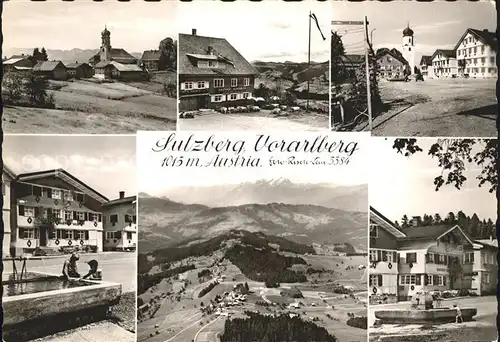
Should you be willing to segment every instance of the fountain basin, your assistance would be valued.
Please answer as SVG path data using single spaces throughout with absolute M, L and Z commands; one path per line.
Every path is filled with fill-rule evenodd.
M 383 310 L 375 312 L 375 317 L 383 324 L 424 324 L 431 323 L 435 324 L 454 323 L 456 319 L 456 308 L 435 308 L 437 309 L 421 310 Z M 477 314 L 477 308 L 460 308 L 462 315 L 463 321 L 471 321 L 473 317 Z
M 10 280 L 2 280 L 4 292 L 2 303 L 4 315 L 3 327 L 5 340 L 9 342 L 8 336 L 15 340 L 25 340 L 32 336 L 44 335 L 52 332 L 65 330 L 71 326 L 85 324 L 105 318 L 109 307 L 118 303 L 121 295 L 121 284 L 102 281 L 82 280 L 71 281 L 61 280 L 58 275 L 30 272 L 29 276 L 23 281 L 14 283 Z

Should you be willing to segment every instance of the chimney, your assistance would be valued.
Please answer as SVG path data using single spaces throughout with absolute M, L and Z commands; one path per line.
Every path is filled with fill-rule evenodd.
M 192 34 L 193 36 L 197 34 L 197 30 L 193 28 L 192 30 Z
M 214 48 L 212 46 L 208 46 L 207 51 L 209 55 L 214 55 Z
M 125 192 L 124 191 L 120 191 L 119 194 L 119 198 L 122 199 L 125 197 Z

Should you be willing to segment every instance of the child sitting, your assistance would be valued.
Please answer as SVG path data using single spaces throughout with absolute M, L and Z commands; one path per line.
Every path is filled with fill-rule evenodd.
M 90 270 L 89 271 L 83 278 L 83 279 L 96 280 L 102 280 L 102 270 L 98 268 L 98 262 L 95 260 L 90 260 L 90 261 L 86 263 L 90 266 Z

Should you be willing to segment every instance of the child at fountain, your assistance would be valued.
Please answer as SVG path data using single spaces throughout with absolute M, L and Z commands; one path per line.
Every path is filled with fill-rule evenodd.
M 463 323 L 463 320 L 461 311 L 459 307 L 455 303 L 454 307 L 456 310 L 456 324 L 461 323 Z
M 83 275 L 83 279 L 98 280 L 102 280 L 102 270 L 98 268 L 98 263 L 97 261 L 93 259 L 86 263 L 89 265 L 90 269 L 88 273 L 84 276 Z
M 74 253 L 70 256 L 69 260 L 66 260 L 63 265 L 62 273 L 64 278 L 68 280 L 75 278 L 77 279 L 80 278 L 80 274 L 78 272 L 77 262 L 79 259 L 79 255 L 75 253 Z

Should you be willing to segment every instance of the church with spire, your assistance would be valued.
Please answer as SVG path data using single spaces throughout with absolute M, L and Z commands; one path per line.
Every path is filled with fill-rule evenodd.
M 412 74 L 414 74 L 415 68 L 415 55 L 414 36 L 414 32 L 409 26 L 409 22 L 407 22 L 407 27 L 403 30 L 402 47 L 402 54 L 404 58 L 408 63 L 410 67 L 411 73 Z
M 99 52 L 93 56 L 89 60 L 89 64 L 94 67 L 96 65 L 100 62 L 109 62 L 113 61 L 117 62 L 121 64 L 137 64 L 138 62 L 137 58 L 132 55 L 125 50 L 121 48 L 112 48 L 111 43 L 111 33 L 105 25 L 104 29 L 101 33 L 101 46 Z

